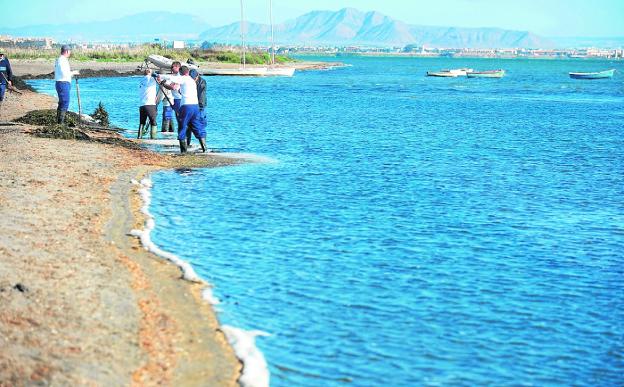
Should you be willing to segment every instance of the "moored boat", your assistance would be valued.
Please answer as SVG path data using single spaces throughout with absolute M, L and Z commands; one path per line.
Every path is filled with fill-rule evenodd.
M 499 69 L 499 70 L 477 71 L 470 72 L 465 75 L 469 78 L 502 78 L 505 74 L 505 70 Z
M 473 69 L 467 68 L 461 68 L 459 69 L 455 69 L 447 70 L 451 73 L 456 74 L 459 76 L 467 76 L 468 73 L 472 73 L 473 71 Z
M 427 76 L 440 77 L 452 77 L 465 76 L 474 70 L 467 68 L 462 68 L 460 69 L 453 69 L 447 70 L 447 69 L 435 72 L 427 72 Z
M 427 76 L 436 77 L 456 77 L 459 75 L 450 72 L 448 71 L 441 71 L 437 72 L 427 72 Z
M 601 79 L 612 78 L 615 72 L 615 69 L 610 69 L 612 70 L 608 70 L 597 72 L 570 72 L 569 74 L 570 78 L 577 79 Z
M 208 76 L 263 76 L 267 75 L 267 67 L 240 67 L 238 68 L 204 69 L 203 75 Z

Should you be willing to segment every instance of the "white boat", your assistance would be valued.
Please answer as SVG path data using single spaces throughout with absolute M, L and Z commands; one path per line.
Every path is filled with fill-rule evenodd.
M 467 68 L 462 68 L 460 69 L 454 69 L 448 70 L 450 73 L 455 74 L 458 76 L 465 76 L 469 73 L 473 72 L 473 69 Z
M 457 74 L 452 73 L 448 71 L 442 71 L 438 72 L 427 72 L 427 76 L 436 77 L 452 77 L 454 78 L 458 76 Z
M 281 76 L 292 77 L 294 74 L 296 69 L 293 67 L 269 67 L 267 70 L 266 75 L 269 76 Z
M 265 67 L 261 67 L 257 68 L 253 67 L 244 67 L 240 68 L 232 68 L 210 69 L 205 69 L 202 73 L 207 76 L 266 76 L 268 69 Z
M 440 77 L 450 77 L 467 76 L 467 74 L 472 73 L 473 69 L 466 68 L 463 68 L 459 69 L 451 69 L 449 70 L 447 69 L 436 72 L 427 72 L 427 76 Z
M 160 55 L 152 54 L 147 57 L 145 61 L 154 65 L 162 70 L 169 70 L 174 60 L 168 58 Z M 182 65 L 191 68 L 189 69 L 194 69 L 198 70 L 198 65 L 190 64 L 186 62 L 183 62 Z

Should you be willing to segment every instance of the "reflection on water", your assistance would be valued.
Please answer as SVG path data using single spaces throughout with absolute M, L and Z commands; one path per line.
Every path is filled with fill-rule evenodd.
M 209 78 L 209 146 L 239 149 L 277 159 L 279 163 L 154 174 L 152 211 L 158 222 L 153 238 L 162 247 L 192 261 L 200 273 L 216 286 L 221 320 L 231 325 L 270 332 L 273 336 L 257 339 L 270 364 L 273 386 L 369 386 L 550 384 L 621 385 L 624 324 L 624 144 L 621 119 L 624 103 L 621 62 L 351 58 L 352 67 L 332 71 L 299 73 L 293 79 Z M 84 80 L 80 80 L 86 106 L 104 100 L 114 123 L 133 129 L 138 116 L 134 79 Z M 508 70 L 503 80 L 424 78 L 425 71 L 460 67 Z M 568 70 L 591 71 L 616 67 L 619 72 L 612 81 L 582 82 L 569 79 Z M 37 87 L 49 87 L 46 81 L 36 81 Z

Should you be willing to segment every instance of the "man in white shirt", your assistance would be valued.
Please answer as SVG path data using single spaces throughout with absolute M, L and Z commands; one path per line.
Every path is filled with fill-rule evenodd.
M 58 97 L 59 100 L 57 110 L 57 123 L 60 124 L 64 123 L 66 113 L 68 109 L 70 100 L 70 96 L 71 80 L 72 76 L 80 74 L 76 71 L 71 71 L 68 59 L 71 54 L 70 46 L 64 45 L 61 48 L 61 54 L 55 63 L 55 84 Z
M 199 141 L 203 152 L 206 152 L 206 133 L 205 129 L 206 125 L 205 121 L 201 119 L 198 101 L 196 82 L 189 75 L 189 68 L 183 65 L 180 70 L 181 75 L 177 76 L 169 75 L 163 75 L 158 77 L 159 82 L 164 79 L 170 81 L 170 84 L 165 84 L 166 88 L 180 91 L 181 97 L 181 105 L 178 117 L 179 118 L 178 137 L 181 153 L 187 152 L 187 145 L 186 132 L 190 129 Z
M 147 68 L 144 72 L 144 76 L 139 83 L 140 109 L 139 107 L 140 121 L 137 138 L 142 138 L 147 120 L 149 117 L 149 124 L 151 128 L 150 133 L 150 139 L 156 139 L 157 129 L 157 124 L 156 120 L 157 112 L 156 108 L 158 85 L 156 81 L 152 76 L 152 70 Z

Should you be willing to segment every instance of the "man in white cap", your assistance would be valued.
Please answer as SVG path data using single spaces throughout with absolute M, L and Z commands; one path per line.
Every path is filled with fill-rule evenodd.
M 78 75 L 79 71 L 71 71 L 68 59 L 71 54 L 71 48 L 67 45 L 63 45 L 61 48 L 61 54 L 55 63 L 55 84 L 58 97 L 59 100 L 57 110 L 57 123 L 60 124 L 64 123 L 66 113 L 68 109 L 70 100 L 70 96 L 71 80 L 72 76 Z

